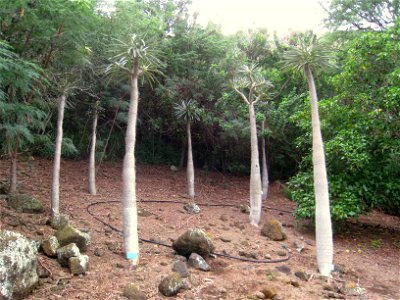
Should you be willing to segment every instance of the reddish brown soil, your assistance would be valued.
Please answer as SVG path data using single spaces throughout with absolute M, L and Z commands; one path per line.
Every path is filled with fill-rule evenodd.
M 123 255 L 122 239 L 118 233 L 111 232 L 87 213 L 86 208 L 91 202 L 120 200 L 122 188 L 121 175 L 121 163 L 104 163 L 97 177 L 98 195 L 93 197 L 87 193 L 86 162 L 71 162 L 63 161 L 61 175 L 60 209 L 69 215 L 72 222 L 76 227 L 90 229 L 92 241 L 87 253 L 90 257 L 90 271 L 84 276 L 70 276 L 68 269 L 62 269 L 55 260 L 39 255 L 40 264 L 51 271 L 51 277 L 41 284 L 28 299 L 123 299 L 122 290 L 127 283 L 134 282 L 146 293 L 149 299 L 165 299 L 158 292 L 157 287 L 162 277 L 170 274 L 174 253 L 172 249 L 147 243 L 141 243 L 140 265 L 135 269 L 130 268 Z M 255 264 L 222 258 L 208 259 L 212 267 L 212 272 L 191 271 L 194 284 L 190 290 L 180 292 L 175 299 L 246 299 L 268 285 L 278 288 L 278 299 L 321 299 L 328 298 L 322 288 L 327 284 L 319 277 L 316 269 L 315 242 L 313 231 L 307 224 L 295 222 L 293 215 L 266 208 L 262 215 L 261 225 L 269 218 L 276 218 L 284 223 L 288 238 L 284 243 L 292 250 L 292 258 L 286 262 L 274 264 Z M 348 224 L 340 234 L 335 235 L 334 243 L 335 249 L 334 262 L 344 273 L 334 272 L 330 282 L 337 286 L 348 284 L 365 289 L 354 289 L 352 295 L 342 295 L 343 299 L 400 299 L 400 219 L 375 212 L 362 219 L 362 223 Z M 181 204 L 151 203 L 140 203 L 139 207 L 147 209 L 153 215 L 146 217 L 139 217 L 140 237 L 170 243 L 188 228 L 200 227 L 210 233 L 215 238 L 216 252 L 224 251 L 237 257 L 240 250 L 255 254 L 262 260 L 267 254 L 273 259 L 277 258 L 283 242 L 274 242 L 260 235 L 259 228 L 250 225 L 247 216 L 234 207 L 202 207 L 201 215 L 188 215 L 183 209 Z M 16 213 L 7 208 L 4 201 L 0 202 L 1 213 L 0 227 L 20 231 L 33 238 L 39 238 L 53 233 L 52 229 L 44 224 L 49 214 L 51 174 L 51 161 L 39 159 L 31 159 L 19 165 L 20 192 L 37 197 L 47 207 L 47 214 L 38 216 Z M 185 171 L 172 172 L 168 167 L 138 166 L 137 189 L 139 199 L 189 201 L 185 196 L 186 186 Z M 216 173 L 207 173 L 198 170 L 196 174 L 196 203 L 244 204 L 248 198 L 248 178 L 228 176 Z M 93 213 L 117 228 L 121 228 L 121 205 L 117 202 L 93 207 Z M 282 192 L 283 184 L 273 183 L 270 188 L 266 206 L 291 211 L 296 205 L 285 198 Z M 294 272 L 304 270 L 312 275 L 307 283 L 295 277 Z M 6 162 L 0 160 L 0 179 L 6 178 L 8 167 Z M 298 254 L 293 243 L 305 243 L 305 250 Z M 290 274 L 286 275 L 275 268 L 283 265 L 290 268 Z M 13 228 L 10 224 L 11 218 L 19 218 L 21 225 Z M 101 257 L 93 255 L 96 248 L 104 252 Z M 301 287 L 294 287 L 289 281 L 298 281 Z M 221 237 L 230 238 L 231 242 L 221 242 Z

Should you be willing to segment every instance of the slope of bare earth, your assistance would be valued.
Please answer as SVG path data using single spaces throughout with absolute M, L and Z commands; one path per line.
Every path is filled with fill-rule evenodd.
M 234 256 L 245 255 L 259 259 L 271 259 L 282 258 L 283 243 L 291 250 L 291 260 L 279 263 L 253 263 L 217 257 L 207 259 L 213 269 L 208 273 L 191 269 L 191 284 L 189 290 L 181 290 L 175 299 L 256 299 L 257 292 L 267 286 L 276 288 L 279 294 L 273 299 L 323 299 L 331 297 L 341 297 L 345 299 L 400 299 L 400 219 L 377 212 L 361 218 L 362 222 L 349 224 L 334 240 L 334 264 L 340 268 L 328 281 L 319 277 L 316 268 L 314 231 L 305 223 L 296 222 L 292 215 L 282 211 L 292 211 L 296 204 L 284 198 L 281 183 L 273 183 L 262 216 L 261 226 L 268 218 L 276 218 L 282 222 L 288 238 L 284 242 L 276 242 L 260 235 L 260 229 L 250 225 L 246 214 L 241 213 L 237 207 L 203 207 L 199 215 L 186 214 L 181 204 L 163 203 L 139 203 L 139 207 L 148 210 L 152 215 L 139 217 L 140 237 L 169 244 L 187 229 L 196 227 L 204 229 L 214 237 L 217 252 L 224 252 Z M 83 276 L 71 276 L 68 270 L 60 267 L 56 261 L 39 254 L 39 264 L 50 272 L 50 277 L 42 280 L 29 299 L 123 299 L 122 294 L 123 287 L 130 282 L 136 283 L 149 299 L 165 299 L 158 292 L 157 286 L 163 277 L 170 274 L 174 253 L 171 248 L 149 243 L 141 243 L 140 265 L 135 269 L 130 268 L 123 256 L 122 240 L 121 236 L 93 218 L 87 211 L 87 206 L 93 202 L 116 201 L 108 203 L 100 203 L 90 208 L 92 213 L 116 228 L 122 227 L 120 198 L 122 190 L 121 175 L 121 163 L 104 163 L 97 176 L 98 196 L 92 196 L 87 193 L 86 162 L 63 161 L 61 168 L 61 210 L 70 216 L 72 224 L 79 228 L 90 230 L 92 239 L 87 253 L 90 257 L 90 270 Z M 49 215 L 51 174 L 51 161 L 31 158 L 19 165 L 20 192 L 37 197 L 46 207 L 47 213 L 43 215 L 16 214 L 7 207 L 4 200 L 0 200 L 0 227 L 19 231 L 33 238 L 39 239 L 52 233 L 52 229 L 44 224 Z M 137 177 L 138 198 L 142 200 L 160 200 L 189 201 L 185 197 L 186 187 L 185 170 L 172 171 L 166 166 L 147 166 L 139 165 Z M 239 205 L 248 201 L 248 178 L 229 176 L 196 170 L 196 203 Z M 0 179 L 7 179 L 8 163 L 0 160 Z M 309 281 L 301 281 L 294 272 L 305 272 Z M 295 249 L 305 247 L 300 253 Z

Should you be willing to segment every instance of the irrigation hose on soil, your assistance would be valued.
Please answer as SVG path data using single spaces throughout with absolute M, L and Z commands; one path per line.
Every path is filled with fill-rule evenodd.
M 282 245 L 282 249 L 283 247 L 287 253 L 286 257 L 279 259 L 261 260 L 251 259 L 229 255 L 224 253 L 212 252 L 211 255 L 247 262 L 264 264 L 269 263 L 278 263 L 287 261 L 291 258 L 291 254 L 288 248 L 284 245 Z M 86 211 L 96 220 L 122 236 L 123 234 L 122 230 L 121 230 L 106 222 L 92 212 L 90 208 L 97 205 L 113 203 L 120 203 L 120 201 L 113 200 L 115 201 L 100 201 L 94 202 L 90 204 L 86 207 Z M 163 203 L 182 204 L 186 204 L 186 202 L 170 200 L 140 200 L 137 202 L 144 203 Z M 237 205 L 229 204 L 203 204 L 195 203 L 200 206 L 217 207 L 237 207 Z M 158 245 L 170 248 L 172 248 L 172 245 L 167 244 L 160 242 L 139 238 L 140 241 L 144 242 Z M 292 212 L 284 210 L 273 208 L 268 207 L 266 208 L 286 213 L 292 213 Z

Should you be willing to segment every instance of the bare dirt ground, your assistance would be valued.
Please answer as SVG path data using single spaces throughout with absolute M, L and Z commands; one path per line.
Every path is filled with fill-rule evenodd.
M 306 223 L 299 224 L 290 214 L 267 208 L 263 211 L 261 225 L 269 218 L 276 218 L 282 222 L 288 238 L 283 242 L 273 242 L 260 235 L 260 229 L 249 224 L 247 215 L 242 213 L 235 207 L 203 207 L 199 215 L 186 214 L 181 204 L 139 203 L 139 207 L 151 212 L 151 216 L 139 217 L 140 237 L 169 243 L 189 228 L 202 228 L 214 237 L 217 252 L 225 252 L 235 256 L 242 251 L 260 259 L 271 258 L 280 258 L 283 243 L 291 249 L 292 256 L 289 261 L 272 264 L 258 264 L 217 257 L 208 259 L 212 269 L 209 273 L 191 269 L 192 285 L 190 290 L 183 290 L 174 298 L 179 299 L 248 299 L 265 286 L 275 286 L 278 291 L 277 299 L 329 299 L 326 281 L 317 275 L 314 232 Z M 70 216 L 71 223 L 78 228 L 90 230 L 92 239 L 87 253 L 90 257 L 90 271 L 83 276 L 71 276 L 68 269 L 62 269 L 55 260 L 39 255 L 39 263 L 51 272 L 51 276 L 43 281 L 28 299 L 123 299 L 122 294 L 123 287 L 130 282 L 136 283 L 149 299 L 165 299 L 158 292 L 157 286 L 163 277 L 170 274 L 174 253 L 172 249 L 148 243 L 141 243 L 140 265 L 135 269 L 131 269 L 123 257 L 122 237 L 91 217 L 85 209 L 92 202 L 120 200 L 122 191 L 121 172 L 121 163 L 104 163 L 97 176 L 98 196 L 92 196 L 87 193 L 86 162 L 62 161 L 60 190 L 61 210 Z M 400 218 L 375 212 L 361 218 L 362 222 L 350 224 L 334 238 L 334 264 L 339 267 L 340 272 L 334 272 L 329 284 L 347 290 L 346 294 L 331 293 L 332 297 L 341 295 L 342 299 L 361 299 L 365 300 L 400 299 Z M 49 216 L 52 161 L 31 158 L 19 165 L 20 192 L 37 197 L 46 207 L 47 213 L 43 215 L 18 214 L 7 208 L 4 201 L 0 202 L 0 228 L 20 231 L 30 237 L 38 239 L 53 233 L 53 229 L 44 224 Z M 167 167 L 145 166 L 139 165 L 137 177 L 138 198 L 144 200 L 165 200 L 188 201 L 185 197 L 186 187 L 185 169 L 173 172 Z M 248 197 L 248 178 L 228 176 L 196 170 L 196 202 L 212 204 L 246 204 Z M 120 202 L 92 206 L 92 211 L 103 220 L 118 228 L 122 227 Z M 265 206 L 285 210 L 293 210 L 295 204 L 284 197 L 281 183 L 272 183 Z M 8 163 L 0 160 L 0 179 L 7 179 Z M 306 282 L 293 275 L 297 271 L 306 271 L 310 276 Z M 295 246 L 304 245 L 304 250 L 299 253 Z M 19 218 L 18 226 L 10 220 Z

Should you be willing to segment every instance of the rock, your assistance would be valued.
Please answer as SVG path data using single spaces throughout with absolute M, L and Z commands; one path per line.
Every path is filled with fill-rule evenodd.
M 104 250 L 100 248 L 97 247 L 94 251 L 94 255 L 100 257 L 102 257 L 104 254 Z
M 258 258 L 258 254 L 255 252 L 245 252 L 247 251 L 240 250 L 238 253 L 240 256 L 248 258 L 248 259 L 252 259 L 257 260 Z
M 21 234 L 12 231 L 4 230 L 0 230 L 0 299 L 22 299 L 28 295 L 38 283 L 39 279 L 36 269 L 37 269 L 37 260 L 36 256 L 38 252 L 39 244 L 38 242 L 30 240 Z
M 178 168 L 176 166 L 172 165 L 171 164 L 170 169 L 172 172 L 177 172 L 178 170 Z
M 180 261 L 175 261 L 173 265 L 172 270 L 173 271 L 179 274 L 183 278 L 185 278 L 189 276 L 189 273 L 188 268 L 186 262 Z
M 299 286 L 300 288 L 300 285 L 298 281 L 294 280 L 290 280 L 290 284 L 293 286 L 298 288 Z
M 183 286 L 182 279 L 178 273 L 172 273 L 172 274 L 164 278 L 160 283 L 158 287 L 159 290 L 162 295 L 169 297 L 177 295 L 179 291 L 182 287 Z
M 57 256 L 57 250 L 60 246 L 60 245 L 56 237 L 54 236 L 49 236 L 43 240 L 41 246 L 44 253 L 49 257 L 53 257 Z
M 199 214 L 201 210 L 199 206 L 193 202 L 191 203 L 189 203 L 184 205 L 184 209 L 190 214 Z
M 130 300 L 145 300 L 147 299 L 145 294 L 133 283 L 129 283 L 124 287 L 123 292 L 123 296 L 129 299 Z
M 304 281 L 308 281 L 310 277 L 310 275 L 305 271 L 296 271 L 295 274 L 295 276 L 299 278 L 300 280 Z
M 151 216 L 153 214 L 147 210 L 143 208 L 139 208 L 137 211 L 138 216 L 145 217 Z
M 287 255 L 287 252 L 283 250 L 278 250 L 277 252 L 278 256 L 279 256 L 283 257 Z
M 53 217 L 50 221 L 50 225 L 52 228 L 57 230 L 62 228 L 68 224 L 69 222 L 69 217 L 65 214 L 60 213 L 60 214 L 57 215 Z
M 241 213 L 250 214 L 250 207 L 246 204 L 241 204 L 239 208 L 239 209 Z
M 39 263 L 38 262 L 36 271 L 40 279 L 41 278 L 46 278 L 50 277 L 51 274 L 49 270 L 45 268 Z
M 291 270 L 290 267 L 286 266 L 287 265 L 283 265 L 281 266 L 277 266 L 276 268 L 278 271 L 287 275 L 290 275 L 291 274 Z
M 244 230 L 245 229 L 245 225 L 239 221 L 235 221 L 233 225 L 235 227 L 241 230 Z
M 221 215 L 220 218 L 221 221 L 226 222 L 228 221 L 228 217 L 225 215 Z
M 205 271 L 209 271 L 212 269 L 204 259 L 203 257 L 196 253 L 192 253 L 189 258 L 188 260 L 188 264 L 193 267 L 200 270 Z
M 71 225 L 67 223 L 67 225 L 62 228 L 61 228 L 56 232 L 56 236 L 60 244 L 60 246 L 64 246 L 74 242 L 81 252 L 85 252 L 90 242 L 90 235 L 87 233 L 82 232 Z
M 271 239 L 275 241 L 281 241 L 286 239 L 286 235 L 284 232 L 280 222 L 279 221 L 275 219 L 271 219 L 265 223 L 261 230 L 261 235 L 266 236 Z
M 75 257 L 70 257 L 69 260 L 69 266 L 70 270 L 73 275 L 78 275 L 85 274 L 88 269 L 89 265 L 89 256 L 80 254 L 81 255 L 79 255 Z
M 264 299 L 266 298 L 263 292 L 259 291 L 257 291 L 254 295 L 255 298 L 258 299 Z
M 114 253 L 117 253 L 119 248 L 119 243 L 117 242 L 108 241 L 106 242 L 107 248 L 108 250 Z
M 231 239 L 227 237 L 220 237 L 220 239 L 221 241 L 226 243 L 231 242 Z
M 10 194 L 8 201 L 8 205 L 12 207 L 15 210 L 19 212 L 37 214 L 42 213 L 44 212 L 44 208 L 42 204 L 38 200 L 31 196 L 23 194 L 12 194 L 11 196 Z
M 261 291 L 264 295 L 266 299 L 272 299 L 277 295 L 277 291 L 275 287 L 271 286 L 268 286 L 264 287 Z
M 178 261 L 187 262 L 187 258 L 184 256 L 179 255 L 175 255 L 174 257 L 174 261 Z
M 305 246 L 304 242 L 300 241 L 295 241 L 294 240 L 293 245 L 298 253 L 300 253 L 304 250 Z
M 173 242 L 173 249 L 179 254 L 187 257 L 193 252 L 197 253 L 202 256 L 205 257 L 209 255 L 214 251 L 215 247 L 211 238 L 207 233 L 200 229 L 190 229 Z
M 75 243 L 72 243 L 57 249 L 57 259 L 61 266 L 66 267 L 68 266 L 69 258 L 79 256 L 80 254 L 79 248 L 77 247 Z

